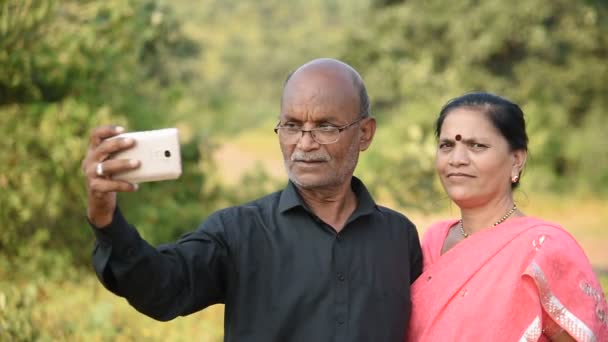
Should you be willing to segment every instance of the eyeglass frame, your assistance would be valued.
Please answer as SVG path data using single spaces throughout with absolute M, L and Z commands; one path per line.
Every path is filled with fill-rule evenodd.
M 310 133 L 313 140 L 317 143 L 321 145 L 327 145 L 337 143 L 341 137 L 341 133 L 345 130 L 367 118 L 369 117 L 365 116 L 366 117 L 361 117 L 350 123 L 342 126 L 336 127 L 331 127 L 337 129 L 338 133 L 337 138 L 335 141 L 327 143 L 318 142 L 313 133 L 315 131 L 319 131 L 325 127 L 315 127 L 307 130 L 300 128 L 299 130 L 301 134 L 299 138 L 296 140 L 295 145 L 301 139 L 302 139 L 305 133 Z M 279 129 L 282 128 L 287 128 L 286 126 L 282 125 L 280 120 L 275 127 L 274 131 L 280 138 Z

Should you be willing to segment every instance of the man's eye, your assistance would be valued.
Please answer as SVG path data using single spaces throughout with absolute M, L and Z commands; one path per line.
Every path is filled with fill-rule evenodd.
M 449 148 L 452 147 L 453 144 L 452 144 L 448 142 L 444 142 L 440 143 L 438 147 L 440 150 L 444 150 Z
M 332 132 L 336 130 L 336 127 L 331 125 L 323 125 L 319 127 L 318 126 L 318 130 L 322 132 Z
M 283 124 L 282 126 L 289 129 L 299 129 L 300 127 L 300 126 L 294 123 L 290 122 Z

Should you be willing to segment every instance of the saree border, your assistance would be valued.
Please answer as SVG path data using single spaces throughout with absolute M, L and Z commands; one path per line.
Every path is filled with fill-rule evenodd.
M 521 338 L 520 337 L 519 342 L 536 342 L 541 337 L 542 331 L 540 317 L 536 316 L 532 322 L 528 327 Z
M 597 342 L 597 338 L 588 326 L 565 307 L 551 291 L 546 277 L 539 265 L 534 260 L 528 267 L 526 273 L 532 276 L 539 290 L 540 300 L 541 304 L 548 316 L 552 319 L 565 330 L 575 339 L 580 342 Z

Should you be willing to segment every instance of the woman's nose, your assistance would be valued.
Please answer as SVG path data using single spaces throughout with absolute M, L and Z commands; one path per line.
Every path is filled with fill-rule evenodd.
M 466 147 L 461 144 L 456 144 L 453 148 L 449 156 L 448 163 L 453 166 L 464 165 L 468 164 L 469 163 L 469 159 Z

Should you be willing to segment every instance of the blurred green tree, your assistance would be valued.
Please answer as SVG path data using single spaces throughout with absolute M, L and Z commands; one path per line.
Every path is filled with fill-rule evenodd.
M 66 252 L 88 262 L 92 237 L 86 226 L 84 206 L 84 182 L 80 168 L 90 129 L 100 124 L 115 123 L 126 125 L 133 130 L 157 128 L 176 123 L 171 110 L 180 97 L 190 71 L 179 63 L 197 54 L 199 46 L 182 33 L 171 9 L 154 0 L 138 1 L 111 0 L 102 2 L 41 0 L 37 1 L 1 0 L 0 11 L 0 133 L 3 137 L 0 142 L 0 228 L 0 254 L 16 258 L 19 246 L 28 244 L 36 232 L 49 231 L 46 242 L 35 246 Z M 192 134 L 183 137 L 185 174 L 179 185 L 189 191 L 178 191 L 170 184 L 145 186 L 137 200 L 138 206 L 131 216 L 145 224 L 162 223 L 163 227 L 156 230 L 144 229 L 153 242 L 179 235 L 185 228 L 181 225 L 195 226 L 204 211 L 210 208 L 217 193 L 214 186 L 206 183 L 203 161 L 210 156 L 208 137 Z M 136 198 L 124 196 L 119 201 L 126 207 L 131 207 Z M 207 206 L 183 205 L 203 201 Z M 159 208 L 165 208 L 162 214 L 158 213 Z
M 380 135 L 386 135 L 389 144 L 373 151 L 380 162 L 368 167 L 379 172 L 386 166 L 381 160 L 392 160 L 392 165 L 402 165 L 381 181 L 378 187 L 402 189 L 403 200 L 422 185 L 430 185 L 426 178 L 410 177 L 412 168 L 420 168 L 420 164 L 410 161 L 419 157 L 421 150 L 430 159 L 434 153 L 428 147 L 432 140 L 434 121 L 441 106 L 449 99 L 471 91 L 485 90 L 505 96 L 519 103 L 526 113 L 530 138 L 530 156 L 526 182 L 536 189 L 569 191 L 606 192 L 608 185 L 608 144 L 601 136 L 608 124 L 608 117 L 603 113 L 608 106 L 608 42 L 607 3 L 602 1 L 573 2 L 562 0 L 548 2 L 539 0 L 508 2 L 498 0 L 482 1 L 465 0 L 448 2 L 435 0 L 410 0 L 406 1 L 374 1 L 375 13 L 371 22 L 352 32 L 343 55 L 365 75 L 377 113 L 385 127 Z M 409 152 L 403 151 L 402 145 L 418 146 Z M 427 174 L 428 162 L 423 162 L 423 174 Z M 408 134 L 413 130 L 422 134 Z
M 267 0 L 262 2 L 231 0 L 202 0 L 194 2 L 187 0 L 173 0 L 172 5 L 183 22 L 183 29 L 202 46 L 199 59 L 189 61 L 190 67 L 195 71 L 194 75 L 203 76 L 203 81 L 193 82 L 187 91 L 188 99 L 183 104 L 188 107 L 189 122 L 202 129 L 213 130 L 215 134 L 230 138 L 245 129 L 249 130 L 264 126 L 269 133 L 278 117 L 279 103 L 283 82 L 290 71 L 311 59 L 322 57 L 337 57 L 345 35 L 358 24 L 358 17 L 367 7 L 368 0 Z

